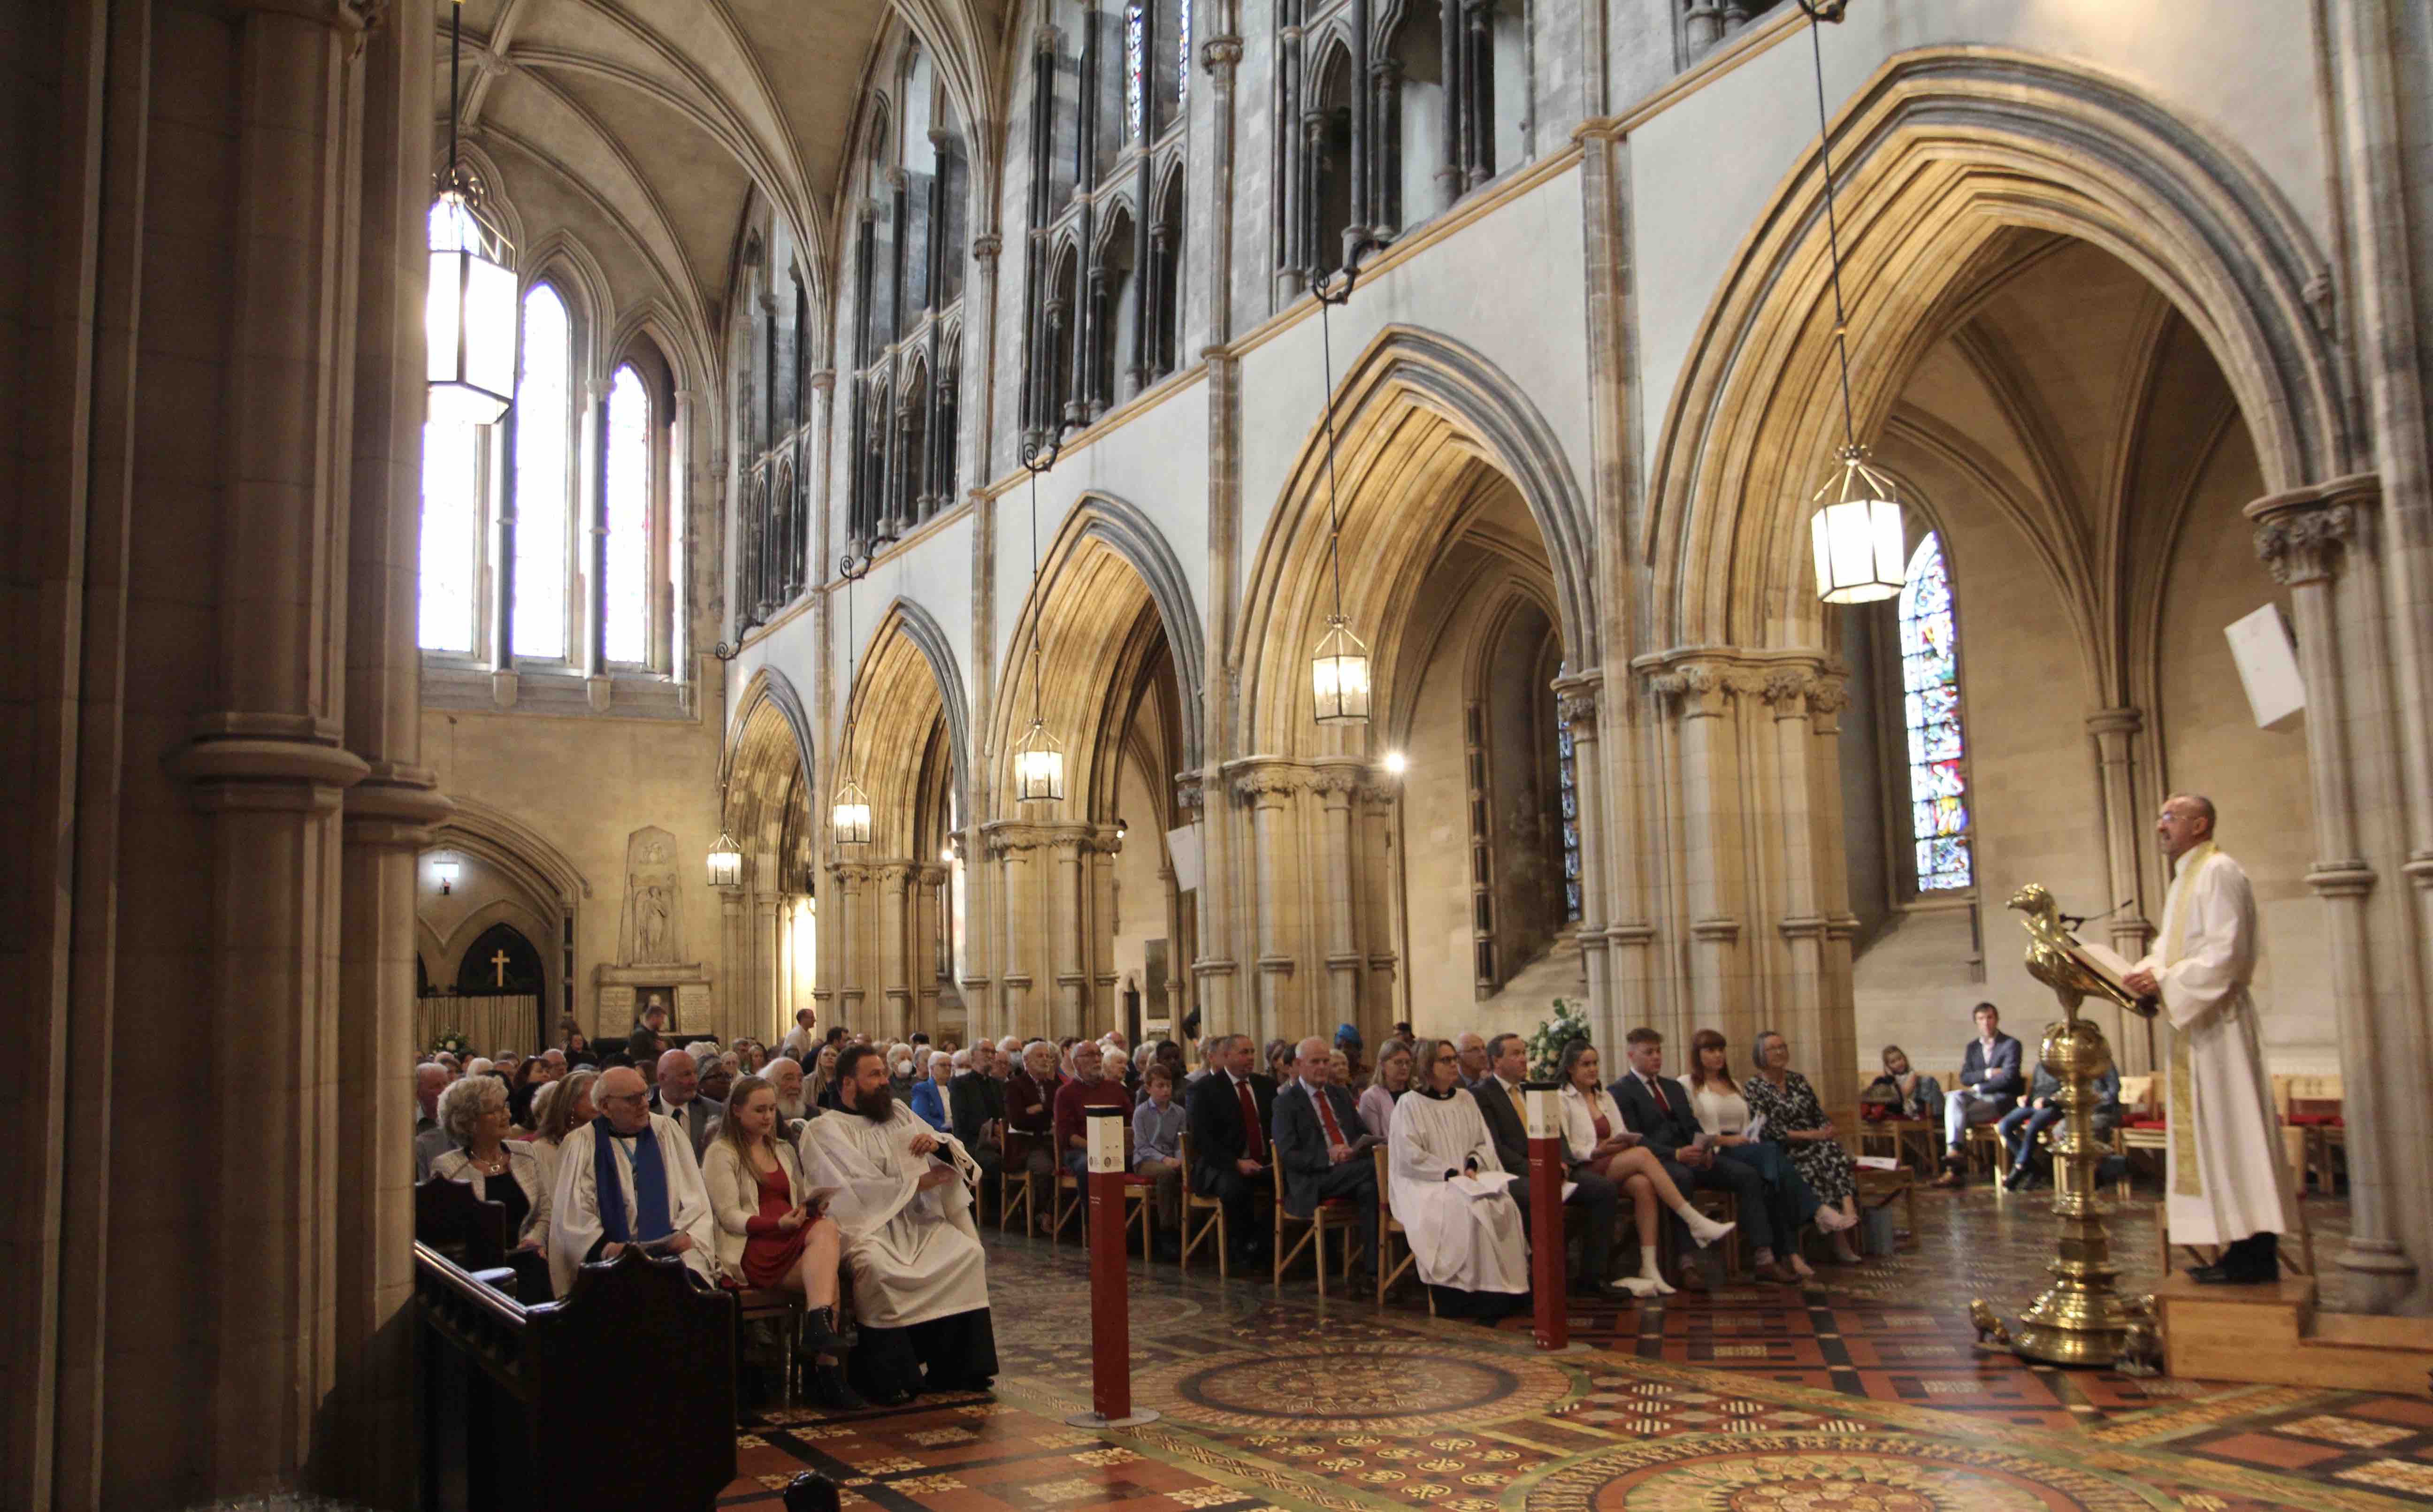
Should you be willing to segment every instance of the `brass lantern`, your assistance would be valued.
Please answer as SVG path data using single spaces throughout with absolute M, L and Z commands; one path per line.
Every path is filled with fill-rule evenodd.
M 1312 662 L 1315 719 L 1320 725 L 1356 725 L 1368 722 L 1370 705 L 1370 664 L 1367 646 L 1348 629 L 1348 619 L 1337 613 L 1329 617 L 1330 631 L 1320 639 Z
M 1812 499 L 1812 536 L 1818 598 L 1828 603 L 1860 603 L 1896 597 L 1904 586 L 1907 559 L 1904 514 L 1893 483 L 1864 464 L 1864 450 L 1854 446 L 1845 450 L 1837 497 L 1835 482 L 1829 481 Z
M 1047 730 L 1043 719 L 1035 715 L 1026 733 L 1016 743 L 1013 754 L 1015 797 L 1017 802 L 1061 802 L 1064 794 L 1064 763 L 1062 744 Z
M 708 880 L 712 887 L 730 888 L 740 885 L 742 858 L 737 843 L 729 833 L 723 830 L 707 856 Z

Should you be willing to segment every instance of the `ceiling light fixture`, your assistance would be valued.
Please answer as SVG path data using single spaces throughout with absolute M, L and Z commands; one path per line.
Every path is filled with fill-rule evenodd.
M 516 372 L 517 281 L 505 263 L 510 247 L 505 236 L 482 214 L 480 183 L 461 161 L 458 153 L 462 0 L 451 7 L 449 158 L 429 219 L 429 277 L 426 294 L 427 419 L 434 422 L 480 426 L 498 422 L 510 407 Z
M 1330 307 L 1347 303 L 1355 286 L 1359 255 L 1379 244 L 1364 236 L 1350 249 L 1343 267 L 1340 291 L 1330 292 L 1323 275 L 1313 280 L 1312 291 L 1320 307 L 1325 434 L 1329 516 L 1329 550 L 1334 608 L 1327 620 L 1329 629 L 1318 643 L 1312 661 L 1313 713 L 1319 725 L 1366 725 L 1370 715 L 1371 666 L 1368 647 L 1351 631 L 1349 619 L 1343 611 L 1339 549 L 1339 504 L 1336 477 L 1336 403 L 1332 374 Z
M 1046 607 L 1039 595 L 1039 557 L 1037 540 L 1037 485 L 1039 475 L 1053 468 L 1061 451 L 1062 426 L 1042 440 L 1035 433 L 1028 437 L 1022 464 L 1029 476 L 1029 506 L 1032 567 L 1031 617 L 1031 652 L 1032 714 L 1029 727 L 1013 749 L 1014 795 L 1018 803 L 1060 802 L 1064 796 L 1063 746 L 1047 731 L 1044 718 L 1042 681 L 1042 624 Z

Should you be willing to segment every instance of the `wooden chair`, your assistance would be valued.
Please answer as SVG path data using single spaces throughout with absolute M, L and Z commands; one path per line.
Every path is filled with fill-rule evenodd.
M 415 1187 L 415 1236 L 417 1241 L 484 1283 L 513 1296 L 515 1289 L 514 1272 L 508 1266 L 504 1205 L 474 1196 L 470 1182 L 433 1175 Z
M 2302 1135 L 2302 1172 L 2313 1178 L 2318 1190 L 2327 1197 L 2335 1192 L 2339 1163 L 2335 1155 L 2345 1153 L 2344 1084 L 2339 1074 L 2287 1077 L 2287 1098 L 2283 1114 L 2286 1124 Z
M 1684 1194 L 1695 1209 L 1712 1220 L 1736 1225 L 1722 1240 L 1722 1257 L 1727 1277 L 1739 1275 L 1742 1260 L 1742 1242 L 1736 1194 L 1710 1189 L 1693 1189 Z M 1659 1222 L 1659 1266 L 1670 1265 L 1676 1284 L 1680 1281 L 1677 1247 L 1672 1223 Z M 1789 1254 L 1791 1240 L 1786 1236 L 1784 1249 L 1778 1252 Z
M 1393 1216 L 1390 1201 L 1390 1171 L 1387 1147 L 1382 1145 L 1372 1148 L 1379 1206 L 1375 1300 L 1382 1307 L 1390 1287 L 1415 1266 L 1416 1255 L 1409 1249 L 1406 1229 Z M 1403 1242 L 1403 1255 L 1399 1263 L 1392 1263 L 1394 1243 L 1399 1237 Z M 1423 1286 L 1432 1317 L 1437 1312 L 1433 1290 Z
M 1319 1201 L 1307 1218 L 1293 1215 L 1286 1208 L 1281 1164 L 1270 1160 L 1274 1260 L 1272 1284 L 1280 1285 L 1284 1271 L 1302 1251 L 1316 1243 L 1314 1261 L 1319 1296 L 1326 1297 L 1326 1238 L 1331 1231 L 1341 1235 L 1341 1273 L 1346 1282 L 1360 1251 L 1355 1240 L 1358 1225 L 1352 1198 L 1336 1198 Z M 1288 1251 L 1285 1245 L 1287 1230 L 1290 1225 L 1302 1225 L 1304 1232 Z
M 1180 1136 L 1179 1152 L 1182 1169 L 1181 1225 L 1182 1229 L 1178 1268 L 1186 1275 L 1193 1251 L 1214 1232 L 1216 1243 L 1216 1257 L 1221 1280 L 1229 1278 L 1230 1248 L 1223 1204 L 1214 1197 L 1199 1193 L 1193 1184 L 1190 1136 L 1187 1130 Z M 1195 1226 L 1194 1214 L 1202 1215 Z
M 1032 1135 L 1008 1130 L 1002 1140 L 998 1199 L 1000 1233 L 1008 1228 L 1017 1208 L 1024 1214 L 1026 1234 L 1031 1226 L 1031 1194 L 1026 1159 Z
M 797 1349 L 806 1308 L 802 1295 L 779 1288 L 746 1288 L 730 1291 L 738 1305 L 738 1325 L 762 1320 L 776 1321 L 782 1352 L 781 1374 L 781 1402 L 789 1409 L 793 1405 L 798 1365 Z M 740 1343 L 735 1354 L 740 1369 L 742 1351 Z
M 1940 1133 L 1940 1124 L 1928 1120 L 1902 1118 L 1889 1118 L 1869 1122 L 1863 1119 L 1856 1123 L 1860 1155 L 1879 1154 L 1878 1147 L 1897 1161 L 1914 1152 L 1914 1164 L 1919 1170 L 1932 1171 L 1938 1164 L 1935 1143 Z

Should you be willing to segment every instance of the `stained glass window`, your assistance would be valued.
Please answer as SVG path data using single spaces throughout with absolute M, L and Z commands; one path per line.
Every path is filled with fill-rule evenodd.
M 1144 139 L 1147 95 L 1146 70 L 1148 46 L 1147 28 L 1148 18 L 1145 0 L 1133 0 L 1126 8 L 1124 19 L 1125 34 L 1125 105 L 1129 142 L 1136 143 Z
M 650 399 L 641 377 L 630 364 L 619 366 L 612 378 L 608 400 L 604 498 L 607 540 L 603 609 L 606 659 L 613 663 L 640 664 L 648 659 L 650 607 L 647 567 L 650 554 Z
M 1921 892 L 1968 888 L 1973 881 L 1965 769 L 1965 745 L 1957 674 L 1956 634 L 1951 592 L 1937 534 L 1929 533 L 1913 554 L 1898 605 L 1902 684 L 1917 887 Z
M 1577 922 L 1582 915 L 1580 825 L 1574 739 L 1561 713 L 1558 700 L 1556 720 L 1561 858 L 1567 922 Z M 1567 664 L 1557 675 L 1568 675 Z
M 517 656 L 558 661 L 568 655 L 568 558 L 572 503 L 570 459 L 572 334 L 567 305 L 549 283 L 536 283 L 524 297 L 520 374 L 516 403 L 516 538 L 512 648 Z
M 482 512 L 480 505 L 480 433 L 476 427 L 441 422 L 424 426 L 422 482 L 418 635 L 422 649 L 468 654 L 475 650 L 477 562 Z
M 1179 120 L 1182 113 L 1182 108 L 1187 101 L 1191 59 L 1191 35 L 1190 0 L 1178 0 L 1175 33 L 1176 37 L 1176 76 L 1174 83 L 1175 118 Z

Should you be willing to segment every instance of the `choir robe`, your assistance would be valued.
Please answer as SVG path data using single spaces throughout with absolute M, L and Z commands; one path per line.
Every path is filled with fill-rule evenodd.
M 567 1297 L 578 1268 L 604 1238 L 598 1200 L 595 1137 L 587 1127 L 565 1141 L 558 1152 L 556 1182 L 552 1200 L 550 1260 L 553 1290 L 558 1298 Z M 680 1257 L 705 1283 L 712 1282 L 718 1231 L 689 1135 L 667 1117 L 650 1113 L 650 1136 L 657 1139 L 664 1167 L 673 1232 L 690 1234 L 692 1247 Z M 629 1142 L 615 1140 L 617 1171 L 629 1215 L 635 1213 L 635 1188 Z
M 2167 1227 L 2172 1243 L 2211 1246 L 2231 1244 L 2259 1232 L 2293 1233 L 2298 1228 L 2291 1178 L 2286 1163 L 2261 1048 L 2257 1015 L 2248 991 L 2257 957 L 2257 921 L 2251 886 L 2240 865 L 2208 841 L 2181 856 L 2165 902 L 2163 929 L 2155 950 L 2136 964 L 2156 977 L 2166 1015 L 2174 1028 L 2168 1085 Z
M 808 1186 L 835 1189 L 825 1214 L 839 1227 L 844 1263 L 850 1269 L 860 1338 L 848 1359 L 848 1377 L 861 1393 L 882 1402 L 917 1390 L 983 1389 L 997 1368 L 989 1311 L 984 1255 L 971 1213 L 978 1168 L 952 1135 L 937 1133 L 898 1101 L 882 1123 L 849 1110 L 821 1117 L 805 1126 L 798 1147 Z M 951 1162 L 961 1179 L 923 1191 L 917 1181 L 931 1166 L 931 1156 L 910 1154 L 910 1143 L 924 1133 L 937 1141 L 936 1158 Z
M 1402 1224 L 1422 1282 L 1455 1291 L 1518 1295 L 1530 1290 L 1530 1275 L 1518 1201 L 1502 1198 L 1473 1198 L 1447 1182 L 1446 1172 L 1460 1172 L 1473 1160 L 1480 1175 L 1490 1176 L 1503 1171 L 1492 1137 L 1471 1092 L 1457 1087 L 1442 1098 L 1417 1090 L 1395 1100 L 1388 1133 L 1390 1207 L 1394 1218 Z

